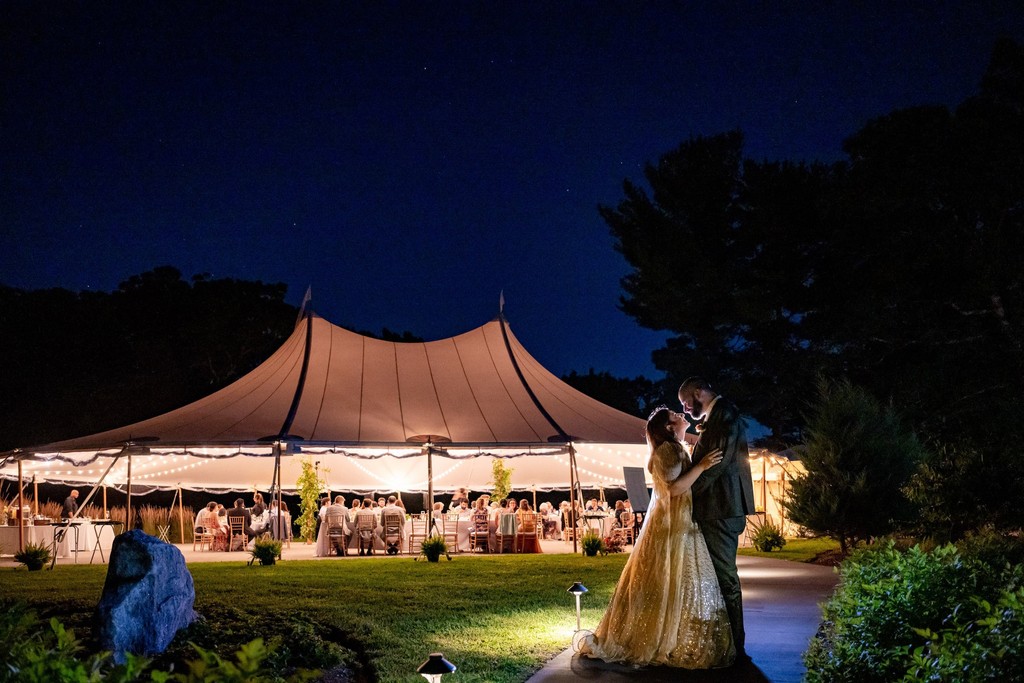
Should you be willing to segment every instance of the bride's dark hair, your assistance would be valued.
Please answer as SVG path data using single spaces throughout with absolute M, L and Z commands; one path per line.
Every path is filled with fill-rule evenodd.
M 668 423 L 671 412 L 667 407 L 662 405 L 655 408 L 650 415 L 646 424 L 646 438 L 652 450 L 656 449 L 663 443 L 667 441 L 672 441 L 678 443 L 678 439 L 676 435 L 667 428 Z

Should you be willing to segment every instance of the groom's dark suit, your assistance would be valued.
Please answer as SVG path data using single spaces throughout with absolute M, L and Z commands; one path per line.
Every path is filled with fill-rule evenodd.
M 744 422 L 737 408 L 725 399 L 720 397 L 714 402 L 699 439 L 692 452 L 692 463 L 697 464 L 710 452 L 721 449 L 723 458 L 721 463 L 705 471 L 692 486 L 692 504 L 693 518 L 699 525 L 713 563 L 729 616 L 737 652 L 744 652 L 744 638 L 742 600 L 736 564 L 736 555 L 739 536 L 745 527 L 745 516 L 755 512 L 752 481 Z

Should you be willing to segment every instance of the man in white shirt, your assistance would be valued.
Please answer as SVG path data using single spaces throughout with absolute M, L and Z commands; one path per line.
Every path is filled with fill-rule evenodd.
M 397 506 L 397 497 L 393 495 L 388 497 L 385 505 L 380 508 L 380 522 L 381 526 L 377 533 L 383 544 L 387 547 L 387 542 L 385 538 L 387 529 L 385 525 L 388 518 L 391 518 L 397 522 L 399 535 L 398 550 L 404 545 L 405 539 L 405 513 L 403 509 Z

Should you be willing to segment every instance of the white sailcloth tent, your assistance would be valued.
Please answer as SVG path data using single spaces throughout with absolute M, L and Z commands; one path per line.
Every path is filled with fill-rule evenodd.
M 396 343 L 361 336 L 306 312 L 284 344 L 260 366 L 224 389 L 182 408 L 131 425 L 88 436 L 0 454 L 0 477 L 17 480 L 20 461 L 25 479 L 71 485 L 93 485 L 103 476 L 103 484 L 124 490 L 130 478 L 133 493 L 181 488 L 212 492 L 271 489 L 278 461 L 282 491 L 294 492 L 304 458 L 313 464 L 330 489 L 361 492 L 490 490 L 493 458 L 504 458 L 515 490 L 569 489 L 571 458 L 575 458 L 582 488 L 623 487 L 623 466 L 644 467 L 647 457 L 642 421 L 583 395 L 546 370 L 515 338 L 504 315 L 456 337 L 423 343 Z

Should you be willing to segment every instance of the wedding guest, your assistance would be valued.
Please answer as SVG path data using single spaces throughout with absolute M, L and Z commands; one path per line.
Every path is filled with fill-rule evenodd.
M 396 496 L 392 495 L 388 497 L 386 504 L 381 510 L 381 526 L 378 535 L 383 545 L 385 542 L 385 530 L 384 523 L 387 516 L 396 515 L 400 521 L 399 543 L 398 547 L 400 548 L 404 545 L 405 539 L 405 514 L 403 509 L 397 505 L 397 500 Z
M 467 488 L 463 487 L 457 489 L 450 503 L 449 511 L 454 511 L 459 508 L 462 501 L 466 502 L 468 507 L 468 492 Z
M 537 520 L 537 515 L 533 511 L 528 499 L 522 499 L 519 503 L 518 510 L 516 514 L 517 532 L 521 534 L 528 532 L 532 534 L 521 539 L 519 543 L 519 551 L 525 553 L 540 553 L 542 552 L 536 532 Z
M 77 500 L 79 496 L 79 492 L 77 489 L 73 489 L 65 500 L 63 504 L 62 516 L 67 519 L 73 518 L 77 514 L 79 507 Z
M 379 519 L 373 508 L 373 501 L 368 497 L 363 499 L 361 508 L 355 517 L 356 523 L 356 531 L 357 541 L 360 547 L 359 555 L 372 555 L 374 548 L 376 535 L 376 531 L 379 525 Z
M 331 504 L 330 498 L 325 496 L 320 499 L 321 506 L 317 516 L 319 523 L 319 528 L 317 533 L 315 553 L 317 557 L 325 557 L 331 554 L 327 532 L 326 517 L 327 511 Z

